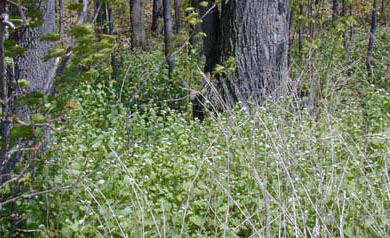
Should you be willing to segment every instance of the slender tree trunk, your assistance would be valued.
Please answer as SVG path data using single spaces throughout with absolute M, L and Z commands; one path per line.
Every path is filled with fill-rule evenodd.
M 347 34 L 347 28 L 344 33 L 343 31 L 343 35 L 344 47 L 345 51 L 348 56 L 349 52 L 349 44 Z M 342 10 L 341 15 L 342 17 L 346 17 L 347 13 L 347 5 L 346 0 L 342 0 Z
M 293 12 L 294 12 L 291 8 L 290 12 L 289 21 L 289 40 L 288 57 L 288 64 L 290 67 L 291 59 L 292 55 L 291 52 L 293 48 L 294 40 L 294 33 L 295 35 L 294 26 L 294 16 Z
M 233 74 L 229 74 L 222 80 L 222 95 L 228 106 L 234 105 L 237 101 L 241 101 L 245 106 L 250 99 L 257 103 L 261 103 L 266 97 L 270 96 L 277 99 L 288 94 L 289 90 L 288 88 L 289 78 L 287 57 L 288 51 L 289 29 L 289 20 L 290 4 L 288 0 L 277 1 L 257 0 L 230 0 L 222 6 L 221 37 L 221 59 L 222 65 L 234 57 L 236 64 L 236 72 Z
M 298 33 L 298 48 L 300 60 L 302 58 L 303 52 L 303 45 L 304 37 L 303 35 L 304 27 L 302 23 L 300 23 Z M 303 16 L 304 12 L 303 11 L 303 6 L 301 3 L 299 6 L 300 16 Z
M 130 0 L 131 14 L 132 37 L 133 48 L 134 47 L 146 48 L 146 44 L 145 23 L 145 12 L 143 0 Z
M 373 53 L 375 41 L 375 35 L 377 23 L 377 0 L 374 0 L 373 2 L 372 9 L 371 26 L 369 36 L 368 51 L 367 64 L 367 68 L 370 78 L 371 79 L 372 79 L 374 75 L 373 72 Z
M 180 8 L 180 0 L 174 0 L 175 8 L 175 32 L 177 35 L 180 31 L 181 27 L 181 21 L 180 14 L 181 16 L 180 11 L 181 13 Z
M 108 33 L 106 24 L 107 20 L 107 16 L 106 11 L 107 4 L 103 1 L 102 1 L 95 3 L 95 11 L 94 9 L 96 16 L 96 22 L 95 22 L 97 30 L 98 33 L 102 33 L 106 34 Z
M 65 12 L 64 1 L 66 0 L 59 0 L 59 32 L 61 36 L 62 37 L 63 37 L 64 29 L 64 18 Z
M 307 9 L 307 14 L 309 18 L 310 19 L 314 18 L 313 9 L 313 2 L 312 0 L 308 0 Z M 312 39 L 314 38 L 314 23 L 313 21 L 309 21 L 307 32 L 311 40 Z
M 3 176 L 2 172 L 5 165 L 7 152 L 8 151 L 9 137 L 10 128 L 9 107 L 7 102 L 8 100 L 8 84 L 6 76 L 5 52 L 4 42 L 6 33 L 6 27 L 3 23 L 0 17 L 1 22 L 0 23 L 0 70 L 1 90 L 2 110 L 1 126 L 2 126 L 2 142 L 0 158 L 0 181 L 3 180 Z M 6 14 L 6 1 L 0 1 L 0 15 Z
M 163 0 L 163 4 L 164 22 L 165 43 L 165 54 L 166 60 L 168 64 L 168 69 L 169 75 L 171 78 L 174 67 L 175 61 L 173 54 L 172 56 L 173 44 L 172 37 L 173 33 L 172 14 L 172 0 Z
M 114 35 L 114 20 L 112 4 L 110 1 L 108 4 L 107 2 L 107 9 L 108 23 L 109 21 L 108 28 L 108 34 L 113 35 Z M 116 57 L 115 52 L 111 54 L 111 66 L 113 71 L 112 72 L 112 76 L 114 80 L 118 79 L 118 76 L 117 61 Z
M 381 3 L 381 15 L 383 22 L 384 26 L 387 26 L 387 22 L 386 9 L 386 0 L 382 0 Z
M 56 32 L 55 4 L 55 0 L 46 0 L 41 1 L 39 10 L 43 12 L 44 16 L 43 18 L 44 22 L 41 26 L 34 28 L 27 28 L 17 33 L 17 38 L 21 46 L 28 49 L 22 56 L 16 57 L 15 61 L 16 69 L 16 79 L 27 79 L 30 83 L 30 90 L 35 91 L 48 92 L 54 80 L 56 67 L 57 64 L 56 59 L 52 59 L 46 62 L 43 61 L 43 57 L 48 54 L 49 50 L 55 46 L 55 43 L 47 41 L 40 41 L 39 38 L 44 35 Z
M 352 44 L 354 33 L 354 29 L 352 25 L 349 27 L 349 42 Z M 353 15 L 353 6 L 351 3 L 349 10 L 349 16 L 352 17 Z
M 151 31 L 156 34 L 156 33 L 160 33 L 162 30 L 162 24 L 160 23 L 160 19 L 162 19 L 163 15 L 163 11 L 162 0 L 153 0 L 153 7 L 152 18 Z
M 332 3 L 333 3 L 332 8 L 332 15 L 333 21 L 336 21 L 338 19 L 339 13 L 339 0 L 333 0 Z

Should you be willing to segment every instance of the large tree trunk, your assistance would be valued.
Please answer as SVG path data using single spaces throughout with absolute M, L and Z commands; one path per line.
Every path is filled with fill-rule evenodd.
M 145 18 L 144 5 L 143 0 L 130 0 L 131 11 L 131 15 L 132 37 L 132 42 L 134 47 L 138 47 L 145 48 L 146 46 L 145 22 Z
M 34 28 L 26 28 L 22 31 L 17 33 L 17 37 L 21 46 L 28 49 L 22 56 L 16 57 L 15 61 L 16 71 L 15 69 L 16 79 L 27 79 L 30 83 L 30 90 L 35 91 L 48 92 L 54 80 L 56 65 L 56 59 L 52 59 L 48 61 L 44 62 L 43 57 L 48 54 L 49 50 L 54 47 L 55 43 L 47 41 L 40 41 L 39 38 L 44 35 L 56 32 L 55 4 L 55 0 L 42 0 L 39 6 L 40 6 L 39 10 L 45 14 L 43 18 L 44 22 L 41 26 Z
M 267 0 L 230 0 L 222 6 L 221 23 L 221 56 L 220 60 L 222 64 L 226 63 L 231 56 L 235 58 L 237 68 L 235 73 L 225 75 L 224 79 L 221 79 L 222 95 L 225 101 L 229 106 L 233 106 L 237 101 L 241 101 L 245 105 L 250 98 L 257 103 L 261 103 L 266 97 L 271 96 L 275 99 L 288 93 L 288 84 L 289 80 L 288 65 L 289 18 L 290 8 L 290 4 L 288 0 L 273 1 Z

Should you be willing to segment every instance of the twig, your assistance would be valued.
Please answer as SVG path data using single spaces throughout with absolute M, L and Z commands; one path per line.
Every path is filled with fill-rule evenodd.
M 17 228 L 16 231 L 27 233 L 40 232 L 41 232 L 41 230 L 35 229 L 21 229 Z
M 6 0 L 7 2 L 12 4 L 18 7 L 19 8 L 24 9 L 22 10 L 27 10 L 27 8 L 20 5 L 20 3 L 17 3 L 11 0 Z
M 18 1 L 18 10 L 20 14 L 24 25 L 28 25 L 28 21 L 25 15 L 23 10 L 25 10 L 27 9 L 23 7 L 20 3 L 20 1 Z
M 36 192 L 34 193 L 21 195 L 11 198 L 0 203 L 0 209 L 5 205 L 16 201 L 20 199 L 31 199 L 31 198 L 45 194 L 58 192 L 63 191 L 67 191 L 72 189 L 76 187 L 86 175 L 85 176 L 79 177 L 74 183 L 67 186 L 63 186 L 58 188 L 54 188 L 42 191 Z

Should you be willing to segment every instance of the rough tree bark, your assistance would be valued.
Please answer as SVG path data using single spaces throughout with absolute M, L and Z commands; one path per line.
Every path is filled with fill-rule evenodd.
M 48 54 L 49 50 L 55 46 L 55 42 L 44 41 L 40 41 L 39 38 L 44 35 L 56 32 L 55 0 L 42 0 L 39 4 L 39 10 L 44 13 L 43 18 L 44 22 L 41 26 L 34 28 L 26 28 L 16 34 L 21 46 L 28 49 L 23 55 L 16 57 L 15 62 L 16 70 L 15 68 L 16 79 L 27 79 L 30 83 L 30 90 L 33 91 L 48 92 L 54 80 L 56 67 L 57 63 L 55 58 L 44 62 L 43 57 Z
M 289 90 L 288 84 L 289 80 L 288 65 L 289 18 L 290 8 L 290 4 L 288 0 L 273 1 L 267 0 L 230 0 L 222 5 L 221 24 L 221 54 L 220 61 L 223 65 L 230 57 L 234 57 L 236 62 L 237 68 L 236 73 L 227 75 L 221 79 L 222 95 L 227 105 L 232 106 L 238 101 L 241 101 L 245 106 L 250 98 L 257 103 L 261 103 L 265 97 L 271 96 L 275 99 L 288 94 Z
M 145 18 L 144 5 L 143 0 L 130 0 L 131 16 L 132 38 L 133 47 L 137 47 L 144 48 L 146 47 L 146 43 L 145 24 Z
M 172 38 L 173 34 L 172 12 L 172 0 L 163 0 L 163 4 L 164 22 L 165 45 L 165 55 L 168 66 L 169 77 L 171 77 L 174 68 L 175 60 L 173 54 L 172 56 L 173 44 Z

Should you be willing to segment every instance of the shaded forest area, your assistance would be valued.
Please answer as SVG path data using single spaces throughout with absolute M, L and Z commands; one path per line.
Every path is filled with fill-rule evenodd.
M 390 3 L 385 0 L 64 0 L 1 0 L 0 5 L 0 109 L 1 121 L 0 160 L 0 237 L 75 237 L 79 238 L 96 237 L 319 237 L 390 237 L 390 43 Z

